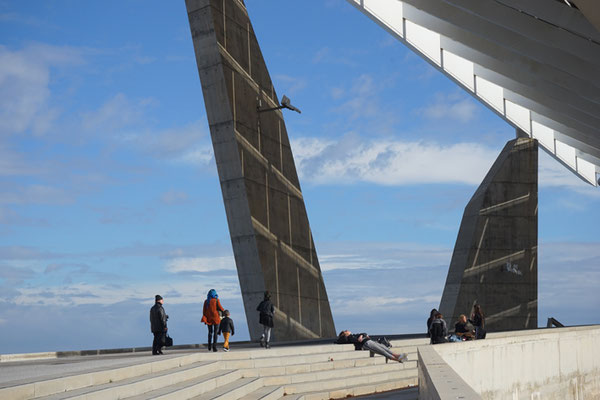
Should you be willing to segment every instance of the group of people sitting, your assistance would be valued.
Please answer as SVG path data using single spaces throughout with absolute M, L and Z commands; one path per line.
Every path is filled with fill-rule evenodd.
M 427 324 L 427 336 L 431 339 L 430 343 L 434 344 L 467 340 L 484 339 L 486 335 L 485 324 L 485 318 L 480 305 L 476 304 L 469 320 L 465 315 L 461 313 L 455 325 L 454 333 L 449 334 L 448 328 L 442 314 L 437 309 L 432 309 Z

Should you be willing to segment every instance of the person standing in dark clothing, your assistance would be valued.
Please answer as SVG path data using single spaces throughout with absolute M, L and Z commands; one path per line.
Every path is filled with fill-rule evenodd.
M 265 290 L 264 295 L 264 300 L 257 306 L 257 310 L 260 313 L 259 318 L 259 323 L 263 325 L 263 333 L 260 340 L 261 347 L 270 348 L 269 341 L 270 343 L 270 338 L 271 330 L 273 326 L 274 307 L 270 300 L 271 297 L 269 292 Z
M 430 330 L 431 344 L 446 343 L 447 341 L 446 336 L 448 335 L 448 331 L 446 323 L 443 319 L 443 315 L 441 313 L 437 312 L 434 319 L 431 324 Z
M 155 303 L 150 312 L 150 316 L 151 330 L 154 336 L 152 350 L 152 354 L 155 355 L 163 354 L 162 350 L 161 350 L 165 343 L 167 330 L 167 322 L 168 316 L 165 312 L 163 306 L 164 301 L 160 295 L 155 295 Z
M 473 313 L 471 316 L 471 322 L 475 329 L 475 333 L 476 339 L 484 339 L 486 335 L 485 324 L 485 317 L 482 310 L 480 304 L 475 304 Z
M 427 321 L 427 337 L 430 337 L 430 333 L 431 325 L 432 322 L 435 318 L 435 314 L 439 312 L 434 308 L 434 309 L 431 310 L 430 315 L 430 316 Z

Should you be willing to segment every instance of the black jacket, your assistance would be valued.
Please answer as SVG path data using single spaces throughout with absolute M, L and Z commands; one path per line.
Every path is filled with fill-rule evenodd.
M 434 344 L 439 343 L 443 343 L 447 342 L 446 336 L 448 335 L 447 325 L 443 319 L 434 319 L 431 324 L 430 333 L 431 339 L 431 343 Z
M 347 336 L 342 335 L 338 337 L 337 344 L 354 344 L 355 348 L 355 350 L 362 350 L 363 346 L 367 341 L 371 340 L 366 333 L 361 333 L 357 334 L 351 334 Z M 363 340 L 359 342 L 358 337 L 362 335 L 363 336 Z
M 154 333 L 159 333 L 167 331 L 167 317 L 164 309 L 161 304 L 157 302 L 150 310 L 150 315 L 151 331 Z
M 434 317 L 430 316 L 427 321 L 427 337 L 429 337 L 431 336 L 430 333 L 431 324 L 434 319 Z
M 455 332 L 458 333 L 462 333 L 473 332 L 475 329 L 473 325 L 468 321 L 465 323 L 461 323 L 460 321 L 455 324 Z
M 475 314 L 474 314 L 471 321 L 474 327 L 483 327 L 484 323 L 484 319 L 481 315 Z
M 230 332 L 232 336 L 233 334 L 234 336 L 234 324 L 231 318 L 228 317 L 224 317 L 221 321 L 219 326 L 218 333 L 219 335 L 223 332 Z
M 257 307 L 257 309 L 260 313 L 259 319 L 259 323 L 268 327 L 273 327 L 273 323 L 274 307 L 270 300 L 263 300 Z

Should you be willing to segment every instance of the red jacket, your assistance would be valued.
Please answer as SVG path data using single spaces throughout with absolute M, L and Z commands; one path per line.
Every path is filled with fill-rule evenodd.
M 203 316 L 201 322 L 202 322 L 208 325 L 216 325 L 220 324 L 221 320 L 218 311 L 219 310 L 223 313 L 224 309 L 221 305 L 219 299 L 213 298 L 209 300 L 205 300 L 203 310 Z

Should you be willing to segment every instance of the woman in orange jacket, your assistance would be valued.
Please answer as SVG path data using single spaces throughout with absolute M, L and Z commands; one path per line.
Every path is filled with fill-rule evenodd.
M 205 323 L 208 327 L 208 350 L 210 351 L 212 346 L 213 352 L 217 352 L 217 345 L 218 328 L 221 321 L 220 314 L 225 309 L 221 306 L 216 289 L 211 289 L 208 293 L 207 298 L 204 303 L 203 310 L 203 316 L 201 322 Z

